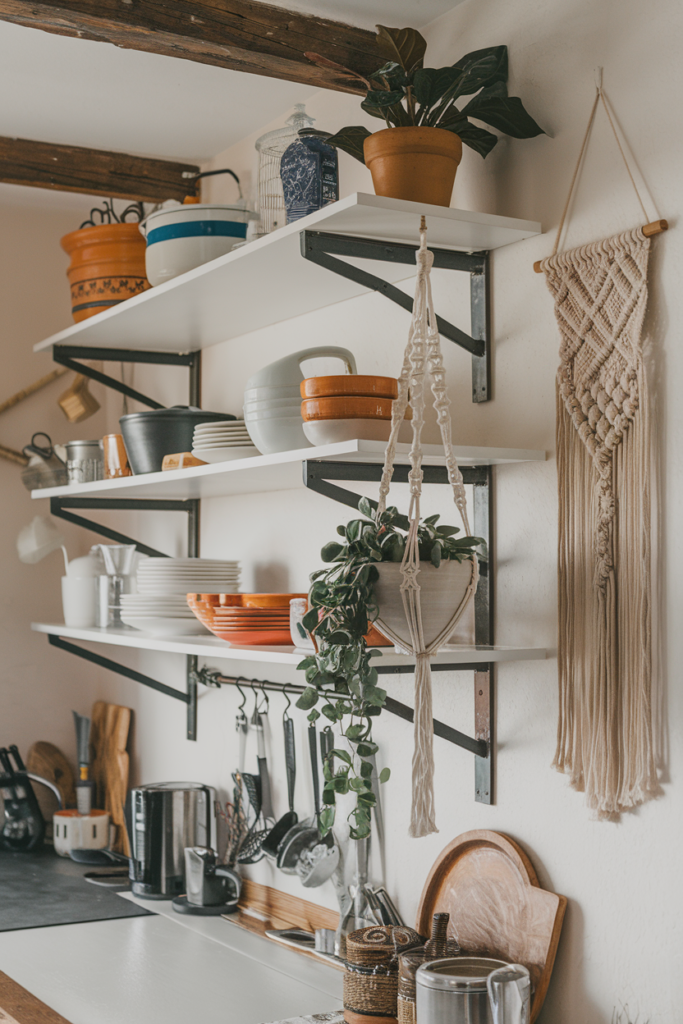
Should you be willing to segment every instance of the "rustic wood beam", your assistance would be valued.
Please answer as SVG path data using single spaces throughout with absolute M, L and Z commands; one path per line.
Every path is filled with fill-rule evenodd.
M 183 172 L 199 173 L 198 166 L 112 152 L 4 137 L 0 137 L 0 181 L 8 183 L 125 199 L 155 202 L 172 198 L 182 201 L 185 195 L 195 194 L 195 182 L 182 177 Z
M 0 19 L 62 35 L 112 43 L 120 47 L 145 51 L 333 90 L 355 93 L 363 92 L 332 69 L 317 67 L 304 55 L 308 52 L 316 52 L 339 64 L 367 74 L 377 69 L 379 62 L 374 32 L 290 11 L 253 0 L 60 0 L 31 2 L 27 0 L 0 0 Z

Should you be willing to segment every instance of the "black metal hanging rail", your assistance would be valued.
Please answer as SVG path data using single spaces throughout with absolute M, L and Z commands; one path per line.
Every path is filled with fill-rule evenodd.
M 429 250 L 434 254 L 434 268 L 470 273 L 470 287 L 471 336 L 437 315 L 439 333 L 472 354 L 472 401 L 477 403 L 489 400 L 490 352 L 489 253 L 485 252 L 470 253 L 436 248 L 430 245 Z M 336 274 L 381 294 L 411 313 L 413 309 L 413 298 L 392 284 L 337 257 L 359 258 L 415 266 L 416 245 L 384 242 L 367 238 L 321 232 L 303 231 L 300 235 L 301 254 L 306 259 Z
M 290 694 L 302 694 L 306 688 L 298 684 L 280 683 L 263 680 L 247 679 L 241 676 L 235 677 L 226 676 L 215 670 L 205 667 L 196 672 L 197 682 L 213 687 L 243 683 L 261 690 Z M 437 720 L 433 720 L 434 733 L 449 742 L 473 753 L 484 760 L 488 755 L 488 742 L 482 739 L 475 739 Z M 414 722 L 414 712 L 412 708 L 392 698 L 387 696 L 384 707 L 390 713 L 408 722 Z M 476 665 L 450 664 L 448 665 L 432 665 L 432 671 L 463 671 L 482 668 L 481 664 Z M 414 666 L 401 667 L 401 671 L 414 671 Z M 382 672 L 381 666 L 376 665 L 378 672 Z M 391 672 L 391 667 L 384 671 Z
M 200 406 L 201 352 L 173 353 L 65 345 L 53 345 L 53 360 L 58 363 L 67 367 L 153 409 L 162 409 L 163 405 L 113 377 L 89 366 L 80 360 L 92 360 L 104 362 L 134 363 L 188 367 L 190 372 L 189 383 L 189 405 Z

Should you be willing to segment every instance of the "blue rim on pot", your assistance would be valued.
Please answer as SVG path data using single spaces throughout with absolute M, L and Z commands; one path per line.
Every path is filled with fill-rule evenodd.
M 246 203 L 242 201 L 234 205 L 200 204 L 195 203 L 158 210 L 148 215 L 140 224 L 140 230 L 147 242 L 145 258 L 148 281 L 155 286 L 228 253 L 236 243 L 245 240 L 248 221 L 255 218 L 256 214 L 246 208 Z

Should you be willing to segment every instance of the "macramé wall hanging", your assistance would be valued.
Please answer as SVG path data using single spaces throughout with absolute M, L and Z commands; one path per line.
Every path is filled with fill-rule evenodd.
M 411 325 L 398 387 L 398 396 L 392 406 L 392 423 L 379 490 L 378 515 L 385 511 L 393 470 L 399 431 L 409 402 L 413 410 L 409 477 L 410 499 L 409 516 L 410 526 L 402 563 L 377 562 L 379 578 L 375 584 L 375 595 L 380 611 L 375 623 L 384 635 L 416 658 L 414 740 L 410 836 L 419 837 L 438 831 L 435 823 L 433 781 L 434 771 L 431 675 L 430 658 L 449 637 L 476 590 L 479 574 L 477 556 L 461 561 L 445 561 L 437 568 L 420 560 L 418 544 L 423 455 L 421 441 L 425 408 L 425 390 L 431 385 L 450 483 L 466 535 L 470 536 L 464 482 L 452 448 L 451 422 L 440 341 L 433 304 L 430 276 L 434 256 L 426 247 L 426 220 L 421 217 L 420 246 L 416 254 L 417 278 Z
M 645 801 L 657 791 L 652 715 L 652 651 L 650 421 L 642 332 L 648 294 L 647 277 L 650 236 L 668 228 L 666 221 L 658 221 L 576 249 L 556 252 L 599 102 L 603 105 L 643 212 L 647 215 L 625 156 L 600 83 L 551 256 L 534 266 L 545 274 L 561 336 L 556 425 L 559 503 L 559 724 L 554 767 L 570 776 L 571 786 L 586 793 L 587 804 L 601 818 L 610 818 Z

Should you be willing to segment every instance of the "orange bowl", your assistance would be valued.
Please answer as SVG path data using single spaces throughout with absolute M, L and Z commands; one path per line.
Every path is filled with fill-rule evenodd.
M 323 398 L 306 399 L 301 402 L 301 413 L 304 421 L 347 419 L 374 419 L 391 420 L 393 400 L 389 399 L 358 396 L 336 396 Z M 406 418 L 412 418 L 412 411 L 409 406 L 406 411 Z
M 290 601 L 294 599 L 307 598 L 307 593 L 265 593 L 263 594 L 242 594 L 242 606 L 245 608 L 255 609 L 278 608 L 289 608 Z
M 365 396 L 392 399 L 398 397 L 398 382 L 396 378 L 370 375 L 347 374 L 343 375 L 313 377 L 303 380 L 300 385 L 300 391 L 302 399 L 337 396 Z

